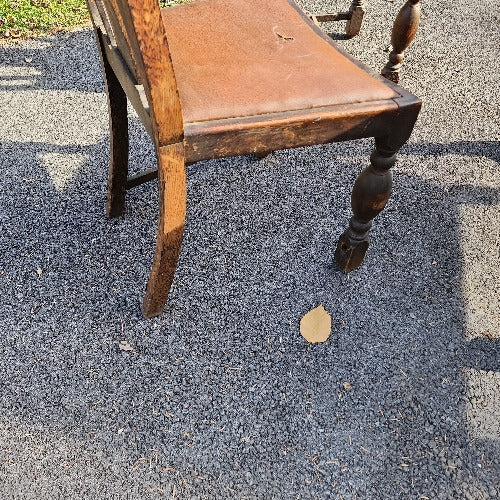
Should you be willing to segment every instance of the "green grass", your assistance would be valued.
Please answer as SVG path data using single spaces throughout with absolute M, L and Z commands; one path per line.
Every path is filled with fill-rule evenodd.
M 80 26 L 86 25 L 90 22 L 85 0 L 0 0 L 0 39 L 10 39 L 23 38 L 47 34 Z M 180 3 L 185 3 L 190 0 L 160 0 L 161 6 L 170 6 Z
M 0 38 L 15 38 L 40 35 L 87 24 L 89 20 L 85 0 L 0 0 Z

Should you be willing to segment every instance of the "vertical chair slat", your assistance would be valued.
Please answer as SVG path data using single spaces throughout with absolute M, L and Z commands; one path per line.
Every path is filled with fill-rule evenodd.
M 138 81 L 137 69 L 135 59 L 125 28 L 123 21 L 120 16 L 118 8 L 116 4 L 116 0 L 97 0 L 97 4 L 100 11 L 104 11 L 105 18 L 111 27 L 114 40 L 113 40 L 132 73 L 133 73 L 136 79 Z
M 136 66 L 139 80 L 143 85 L 148 99 L 153 131 L 157 139 L 157 147 L 182 142 L 184 135 L 182 113 L 177 87 L 166 35 L 158 0 L 113 0 L 118 6 Z

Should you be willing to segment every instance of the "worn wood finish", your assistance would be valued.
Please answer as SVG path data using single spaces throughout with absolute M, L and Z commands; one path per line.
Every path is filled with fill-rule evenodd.
M 398 83 L 400 71 L 404 58 L 404 53 L 414 39 L 420 23 L 421 11 L 421 4 L 420 0 L 408 0 L 399 12 L 394 23 L 391 40 L 392 46 L 392 50 L 390 53 L 388 62 L 382 71 L 382 75 L 393 82 Z
M 165 30 L 158 0 L 87 0 L 95 25 L 99 24 L 106 32 L 112 46 L 116 46 L 128 69 L 133 75 L 137 84 L 143 86 L 148 103 L 151 126 L 154 131 L 154 139 L 160 146 L 182 141 L 183 133 L 182 112 Z M 100 23 L 96 22 L 97 13 L 99 13 Z
M 160 147 L 158 152 L 159 216 L 156 248 L 151 272 L 142 309 L 145 317 L 150 318 L 161 314 L 172 283 L 180 252 L 183 236 L 186 211 L 186 175 L 184 159 L 184 147 L 182 143 Z
M 115 12 L 110 7 L 106 7 L 104 0 L 86 0 L 88 5 L 95 31 L 101 56 L 105 58 L 115 75 L 149 134 L 152 136 L 151 122 L 149 115 L 149 107 L 143 86 L 138 83 L 135 66 L 132 62 L 129 46 L 122 31 L 122 24 L 114 14 L 113 20 L 116 27 L 112 29 L 111 15 L 107 12 Z M 117 43 L 117 38 L 122 41 Z
M 383 209 L 386 205 L 392 190 L 392 175 L 390 168 L 395 165 L 397 152 L 406 142 L 410 136 L 421 106 L 420 102 L 413 102 L 409 97 L 405 99 L 407 106 L 400 109 L 394 116 L 391 123 L 383 134 L 377 135 L 375 140 L 376 146 L 370 158 L 371 165 L 363 170 L 357 178 L 352 192 L 351 203 L 353 214 L 348 228 L 341 236 L 337 244 L 335 255 L 335 259 L 339 268 L 346 272 L 357 269 L 362 263 L 369 245 L 369 232 L 372 226 L 372 221 Z
M 104 53 L 108 63 L 126 94 L 130 102 L 136 111 L 138 116 L 151 138 L 154 138 L 149 111 L 149 107 L 143 86 L 138 84 L 133 75 L 129 70 L 127 65 L 123 60 L 119 51 L 105 40 L 103 35 L 103 41 Z
M 123 213 L 125 190 L 158 177 L 159 195 L 159 215 L 156 248 L 143 306 L 144 317 L 154 317 L 162 312 L 172 283 L 182 243 L 186 211 L 186 164 L 213 158 L 249 154 L 262 157 L 273 150 L 370 137 L 376 137 L 376 148 L 371 157 L 371 165 L 362 171 L 355 183 L 352 195 L 353 214 L 348 228 L 340 238 L 335 255 L 340 268 L 347 272 L 361 265 L 368 246 L 368 236 L 372 221 L 387 203 L 392 187 L 391 166 L 396 162 L 396 153 L 409 137 L 420 108 L 420 101 L 410 93 L 374 73 L 340 48 L 308 18 L 292 0 L 287 0 L 315 32 L 359 67 L 395 91 L 391 99 L 295 110 L 288 110 L 251 116 L 184 123 L 166 32 L 157 0 L 87 0 L 98 41 L 109 104 L 110 126 L 110 162 L 108 200 L 108 215 L 112 217 Z M 127 179 L 128 149 L 127 98 L 134 107 L 154 143 L 158 161 L 158 169 L 149 170 Z M 402 54 L 413 38 L 418 22 L 416 15 L 418 1 L 410 0 L 400 12 L 393 32 L 394 62 L 400 65 Z M 334 16 L 348 20 L 347 31 L 352 36 L 358 33 L 364 12 L 364 2 L 354 0 L 349 12 Z M 397 64 L 384 71 L 390 76 L 400 70 Z M 326 13 L 313 21 L 330 19 Z
M 408 138 L 418 115 L 421 104 L 417 98 L 401 89 L 402 96 L 397 99 L 386 101 L 327 107 L 305 113 L 301 111 L 267 115 L 263 117 L 240 118 L 199 123 L 187 124 L 185 130 L 186 162 L 190 164 L 207 159 L 248 154 L 263 155 L 270 152 L 270 146 L 275 150 L 386 135 L 390 125 L 397 122 L 403 135 Z
M 350 17 L 346 25 L 346 35 L 351 38 L 359 34 L 361 29 L 363 20 L 365 13 L 365 0 L 353 0 L 349 11 Z
M 107 50 L 110 44 L 110 39 L 106 32 L 111 29 L 102 4 L 98 4 L 92 0 L 87 1 L 95 31 L 108 102 L 110 138 L 110 149 L 108 181 L 107 207 L 106 211 L 109 218 L 117 217 L 123 214 L 125 203 L 125 197 L 128 169 L 128 151 L 129 147 L 127 105 L 127 97 L 123 86 L 112 67 L 107 54 Z
M 372 219 L 382 211 L 388 201 L 392 187 L 392 174 L 389 169 L 396 163 L 396 152 L 377 147 L 370 157 L 371 165 L 363 170 L 357 178 L 352 192 L 351 203 L 353 214 L 348 228 L 339 239 L 335 253 L 335 258 L 338 265 L 343 271 L 347 272 L 359 267 L 362 263 L 369 245 L 368 233 L 372 225 Z
M 134 57 L 139 75 L 139 82 L 143 84 L 148 99 L 150 115 L 155 138 L 159 146 L 162 146 L 183 141 L 183 124 L 182 111 L 166 35 L 161 15 L 159 4 L 157 0 L 116 0 L 118 4 Z
M 391 117 L 398 109 L 398 105 L 394 100 L 323 108 L 317 110 L 271 114 L 261 117 L 241 118 L 186 124 L 185 141 L 187 162 L 192 163 L 211 158 L 241 155 L 251 153 L 268 153 L 271 144 L 273 150 L 291 148 L 372 136 L 382 133 Z
M 127 98 L 125 93 L 109 63 L 105 53 L 103 37 L 100 32 L 98 35 L 102 66 L 108 102 L 109 116 L 110 142 L 110 153 L 108 179 L 107 214 L 109 218 L 117 217 L 123 214 L 125 203 L 125 195 L 128 171 L 129 142 L 127 110 Z

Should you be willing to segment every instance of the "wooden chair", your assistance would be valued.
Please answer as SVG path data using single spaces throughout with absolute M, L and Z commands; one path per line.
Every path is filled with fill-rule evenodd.
M 265 154 L 275 150 L 370 137 L 376 138 L 370 165 L 362 171 L 355 183 L 352 196 L 353 215 L 349 227 L 340 238 L 334 255 L 341 270 L 349 271 L 361 265 L 368 246 L 368 235 L 373 219 L 386 205 L 391 191 L 392 179 L 390 168 L 395 164 L 397 152 L 410 136 L 421 105 L 418 99 L 392 82 L 375 74 L 340 48 L 291 0 L 201 0 L 162 10 L 156 0 L 88 0 L 98 42 L 109 104 L 110 130 L 110 160 L 107 213 L 110 218 L 123 214 L 126 190 L 158 176 L 159 196 L 159 220 L 155 255 L 143 305 L 143 316 L 150 317 L 161 314 L 167 298 L 179 256 L 186 212 L 186 164 L 209 159 L 247 154 Z M 127 97 L 131 102 L 155 145 L 159 168 L 128 179 L 128 144 Z M 414 36 L 419 16 L 418 0 L 409 0 L 398 16 L 393 33 L 393 51 L 390 64 L 384 70 L 393 80 L 397 79 L 403 52 Z
M 327 12 L 309 14 L 309 17 L 318 25 L 323 22 L 343 21 L 347 21 L 345 29 L 347 38 L 351 38 L 359 34 L 362 24 L 365 12 L 365 0 L 352 0 L 352 1 L 349 11 L 337 13 L 335 14 Z

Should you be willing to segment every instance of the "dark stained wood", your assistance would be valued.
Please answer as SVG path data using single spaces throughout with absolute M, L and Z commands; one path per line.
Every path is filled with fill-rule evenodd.
M 410 137 L 419 114 L 422 105 L 421 101 L 411 94 L 407 93 L 400 98 L 396 100 L 399 107 L 398 111 L 386 120 L 386 125 L 383 131 L 374 135 L 376 144 L 386 150 L 397 152 L 407 142 Z
M 144 87 L 138 84 L 126 64 L 121 57 L 121 52 L 103 40 L 103 50 L 108 62 L 135 110 L 139 118 L 143 124 L 146 130 L 152 139 L 154 138 L 151 121 L 149 114 L 149 106 L 144 91 Z
M 138 186 L 155 179 L 158 177 L 158 168 L 153 168 L 133 176 L 129 177 L 126 183 L 126 188 L 127 190 Z
M 421 5 L 420 0 L 408 0 L 399 12 L 394 23 L 391 40 L 392 46 L 392 50 L 390 53 L 388 62 L 382 71 L 382 75 L 393 82 L 398 83 L 400 70 L 404 59 L 404 53 L 414 39 L 420 23 L 421 11 Z
M 420 109 L 421 103 L 407 96 L 404 100 L 408 106 L 400 108 L 391 121 L 386 121 L 388 125 L 384 133 L 374 135 L 376 147 L 370 158 L 371 165 L 363 170 L 357 178 L 352 192 L 351 203 L 353 214 L 348 228 L 341 236 L 337 244 L 335 255 L 335 259 L 339 268 L 346 272 L 356 269 L 361 265 L 369 245 L 369 232 L 372 226 L 372 221 L 384 208 L 389 198 L 392 188 L 392 175 L 390 168 L 395 164 L 397 152 L 406 142 L 410 136 Z
M 128 47 L 129 47 L 122 32 L 120 46 L 117 44 L 115 34 L 111 26 L 109 19 L 108 11 L 114 11 L 108 5 L 107 9 L 104 0 L 87 0 L 87 2 L 98 41 L 99 49 L 101 53 L 101 57 L 105 57 L 108 64 L 111 68 L 149 134 L 153 138 L 151 122 L 149 115 L 149 105 L 144 91 L 144 87 L 138 83 L 134 69 L 135 65 L 131 63 L 131 58 Z M 121 25 L 114 15 L 115 23 L 121 31 Z
M 120 52 L 121 57 L 125 60 L 129 71 L 133 73 L 135 78 L 137 78 L 136 65 L 132 54 L 130 50 L 130 46 L 125 32 L 123 23 L 118 13 L 116 5 L 114 0 L 109 1 L 103 0 L 96 0 L 96 4 L 100 14 L 103 23 L 106 28 L 106 33 L 112 45 L 117 48 Z
M 161 314 L 171 286 L 175 272 L 183 238 L 186 210 L 186 173 L 184 161 L 184 148 L 183 143 L 160 147 L 158 154 L 159 204 L 159 216 L 156 248 L 151 272 L 142 309 L 145 317 L 150 318 Z
M 335 258 L 338 265 L 343 271 L 347 272 L 358 268 L 362 263 L 369 245 L 368 233 L 372 225 L 372 219 L 382 211 L 388 201 L 392 187 L 392 174 L 389 169 L 395 164 L 396 158 L 395 152 L 385 150 L 377 147 L 371 156 L 371 165 L 363 170 L 357 178 L 352 192 L 351 203 L 353 214 L 348 228 L 339 239 L 335 253 Z
M 312 110 L 306 113 L 302 111 L 268 115 L 261 117 L 241 118 L 186 124 L 185 129 L 186 159 L 189 164 L 210 158 L 269 152 L 270 145 L 275 150 L 374 136 L 381 133 L 387 127 L 387 121 L 394 112 L 398 110 L 398 104 L 393 100 L 376 102 L 353 105 L 337 106 Z
M 102 32 L 98 32 L 99 49 L 106 91 L 108 99 L 110 137 L 110 151 L 108 181 L 107 214 L 109 218 L 117 217 L 123 214 L 125 203 L 125 196 L 128 168 L 128 152 L 129 144 L 128 129 L 127 106 L 127 97 L 109 63 L 105 53 Z
M 317 34 L 364 71 L 395 91 L 395 97 L 381 100 L 292 111 L 285 109 L 279 112 L 252 116 L 184 123 L 166 32 L 157 0 L 87 0 L 98 41 L 109 104 L 110 128 L 110 161 L 108 199 L 108 215 L 112 217 L 123 213 L 126 190 L 158 177 L 159 195 L 159 215 L 156 248 L 143 305 L 143 315 L 148 318 L 161 314 L 172 283 L 182 243 L 186 210 L 186 164 L 213 158 L 249 154 L 261 157 L 274 150 L 371 137 L 375 138 L 376 149 L 371 157 L 371 165 L 362 171 L 355 183 L 351 199 L 353 214 L 348 228 L 339 239 L 335 256 L 340 268 L 349 271 L 361 265 L 367 249 L 372 220 L 380 213 L 388 201 L 392 186 L 392 175 L 390 169 L 396 160 L 396 153 L 409 138 L 420 109 L 420 100 L 395 84 L 403 53 L 411 42 L 418 26 L 419 1 L 409 0 L 399 14 L 393 32 L 393 54 L 384 74 L 390 81 L 381 77 L 341 49 L 291 0 L 287 0 Z M 157 153 L 158 167 L 127 179 L 128 152 L 127 97 L 152 138 Z M 353 0 L 346 31 L 352 36 L 359 32 L 364 12 L 364 1 Z

